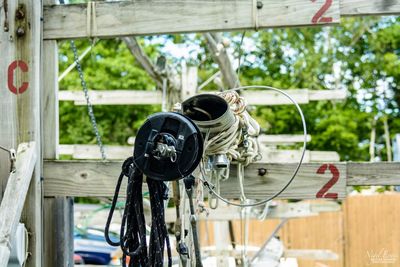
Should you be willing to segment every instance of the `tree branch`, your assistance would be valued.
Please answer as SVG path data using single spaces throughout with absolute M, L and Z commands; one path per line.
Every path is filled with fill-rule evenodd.
M 148 56 L 147 56 L 135 37 L 123 37 L 122 39 L 124 40 L 128 48 L 139 63 L 142 67 L 150 76 L 156 83 L 158 88 L 162 88 L 163 84 L 163 76 L 156 68 L 151 61 Z
M 225 48 L 222 44 L 222 42 L 220 34 L 214 33 L 204 33 L 203 35 L 207 42 L 207 46 L 211 53 L 214 60 L 219 66 L 223 79 L 225 85 L 229 88 L 234 88 L 241 85 L 240 84 L 237 74 L 233 68 L 233 66 L 228 54 Z

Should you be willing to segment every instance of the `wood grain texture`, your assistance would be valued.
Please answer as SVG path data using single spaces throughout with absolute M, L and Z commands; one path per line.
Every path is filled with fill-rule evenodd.
M 1 55 L 0 66 L 0 112 L 1 110 L 0 121 L 7 121 L 0 124 L 0 142 L 9 148 L 13 145 L 14 149 L 19 144 L 32 141 L 36 142 L 36 155 L 40 158 L 41 144 L 40 102 L 41 66 L 42 25 L 40 19 L 42 15 L 42 1 L 26 0 L 18 1 L 7 1 L 8 5 L 7 22 L 9 26 L 8 32 L 4 30 L 5 20 L 5 9 L 1 7 L 0 16 L 0 24 L 3 25 L 0 32 L 0 51 Z M 41 205 L 42 201 L 41 186 L 41 160 L 37 160 L 33 176 L 20 220 L 25 224 L 30 233 L 28 250 L 30 254 L 26 263 L 26 267 L 37 266 L 42 266 L 42 220 Z M 8 158 L 1 151 L 0 160 L 0 174 L 2 178 L 8 176 L 2 171 L 9 167 Z M 24 13 L 24 18 L 16 18 L 15 14 L 18 8 Z M 16 36 L 17 28 L 21 28 L 25 31 L 23 36 Z M 8 73 L 9 68 L 14 63 L 15 69 L 10 68 L 13 81 L 9 80 Z M 8 82 L 14 85 L 14 94 L 9 89 Z M 25 91 L 20 89 L 25 84 Z
M 20 220 L 30 184 L 37 159 L 36 146 L 35 142 L 19 144 L 17 155 L 16 171 L 10 174 L 4 196 L 0 206 L 0 266 L 7 266 L 10 254 L 10 244 Z
M 340 0 L 340 10 L 342 16 L 355 16 L 376 15 L 395 15 L 400 13 L 400 0 Z
M 90 161 L 46 161 L 44 167 L 44 186 L 45 196 L 84 196 L 88 197 L 103 196 L 113 196 L 115 187 L 122 163 L 121 161 L 106 162 Z M 262 199 L 273 194 L 283 187 L 291 176 L 296 164 L 275 164 L 257 163 L 249 166 L 245 172 L 245 192 L 248 198 Z M 321 164 L 304 164 L 298 175 L 293 182 L 283 193 L 280 197 L 286 199 L 312 199 L 316 197 L 316 193 L 327 183 L 331 176 L 328 171 L 325 175 L 315 173 Z M 235 167 L 232 167 L 231 174 L 231 178 L 224 182 L 221 182 L 221 193 L 224 197 L 233 199 L 239 197 L 239 190 L 235 173 L 236 173 Z M 341 176 L 338 182 L 332 187 L 331 192 L 337 192 L 340 198 L 345 198 L 346 176 L 346 163 L 337 163 L 336 166 L 339 169 Z M 258 176 L 259 168 L 265 168 L 268 173 L 264 176 Z M 120 192 L 124 192 L 126 183 L 124 184 Z
M 58 75 L 58 49 L 56 41 L 43 41 L 43 62 L 42 66 L 43 70 L 42 77 L 43 84 L 42 97 L 42 105 L 41 116 L 43 124 L 43 140 L 47 140 L 42 144 L 43 156 L 44 159 L 58 159 L 59 130 L 59 116 L 58 83 L 57 79 Z
M 333 201 L 323 201 L 316 203 L 317 202 L 302 201 L 294 203 L 289 203 L 282 201 L 276 201 L 270 205 L 267 217 L 265 218 L 272 219 L 297 218 L 313 216 L 317 216 L 321 212 L 325 212 L 340 211 L 340 205 Z M 209 213 L 200 213 L 198 217 L 199 220 L 217 221 L 240 220 L 241 218 L 241 208 L 232 206 L 228 206 L 226 207 L 219 207 L 216 209 L 209 209 Z M 165 218 L 167 222 L 175 222 L 176 218 L 176 212 L 175 208 L 167 208 Z M 263 205 L 260 210 L 254 209 L 248 217 L 252 220 L 256 220 L 264 207 Z
M 89 90 L 89 95 L 93 105 L 146 105 L 161 104 L 162 100 L 162 93 L 159 91 L 153 91 L 135 90 Z M 292 89 L 288 90 L 282 90 L 294 98 L 294 100 L 300 104 L 305 104 L 310 103 L 310 101 L 335 100 L 344 100 L 347 96 L 345 90 L 319 90 L 297 89 Z M 279 93 L 266 90 L 256 90 L 254 91 L 244 91 L 243 96 L 249 105 L 288 105 L 293 103 L 288 98 Z M 65 91 L 63 90 L 59 92 L 59 101 L 74 101 L 74 105 L 86 105 L 86 101 L 82 91 Z
M 59 145 L 60 154 L 65 155 L 71 155 L 73 159 L 89 159 L 87 160 L 101 159 L 101 155 L 99 147 L 96 145 L 81 145 L 76 144 L 72 145 Z M 266 162 L 275 163 L 294 163 L 298 162 L 301 156 L 301 151 L 297 150 L 279 150 L 262 146 L 261 149 L 262 160 Z M 307 163 L 312 162 L 338 162 L 340 158 L 338 153 L 333 151 L 308 151 L 307 149 L 303 162 Z M 131 146 L 106 145 L 104 148 L 108 159 L 113 160 L 119 160 L 129 158 L 133 153 L 133 147 Z M 265 144 L 262 141 L 261 144 Z
M 95 12 L 95 19 L 89 19 L 92 25 L 87 25 L 87 4 L 61 6 L 57 5 L 45 6 L 44 11 L 44 39 L 70 39 L 83 38 L 88 36 L 97 37 L 109 37 L 133 35 L 150 35 L 170 33 L 223 31 L 235 30 L 254 29 L 257 16 L 259 28 L 294 26 L 314 25 L 311 20 L 326 1 L 321 0 L 313 1 L 292 0 L 274 1 L 262 0 L 263 6 L 253 15 L 252 1 L 243 0 L 227 1 L 222 0 L 206 1 L 180 0 L 156 1 L 137 0 L 125 2 L 102 2 L 96 3 Z M 340 18 L 339 1 L 335 0 L 325 15 L 333 18 L 331 23 L 338 23 Z
M 348 178 L 348 185 L 400 185 L 400 163 L 396 162 L 386 162 L 372 163 L 368 162 L 362 163 L 357 163 L 349 162 L 347 174 Z
M 344 222 L 345 240 L 344 244 L 345 252 L 345 262 L 343 266 L 399 266 L 400 262 L 400 229 L 398 226 L 400 219 L 400 193 L 386 193 L 367 196 L 352 196 L 347 199 L 344 204 Z M 374 258 L 374 255 L 383 255 L 382 257 L 378 256 Z

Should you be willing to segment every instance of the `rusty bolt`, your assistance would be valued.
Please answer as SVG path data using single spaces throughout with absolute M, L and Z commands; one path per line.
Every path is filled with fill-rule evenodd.
M 256 4 L 257 9 L 262 9 L 263 7 L 263 3 L 261 1 L 257 1 L 257 6 Z
M 16 18 L 19 20 L 21 20 L 25 18 L 25 14 L 23 10 L 20 8 L 18 10 L 17 8 L 16 14 Z
M 258 174 L 259 176 L 263 176 L 267 174 L 267 170 L 264 168 L 259 168 L 258 170 Z
M 25 35 L 25 29 L 22 27 L 18 27 L 16 31 L 16 35 L 19 37 L 21 37 Z

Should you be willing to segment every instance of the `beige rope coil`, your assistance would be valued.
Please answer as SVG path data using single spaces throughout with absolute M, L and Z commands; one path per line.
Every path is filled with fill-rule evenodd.
M 259 159 L 260 156 L 257 138 L 260 132 L 260 126 L 249 114 L 246 109 L 247 106 L 245 100 L 235 91 L 225 91 L 217 94 L 226 100 L 230 108 L 233 112 L 235 116 L 235 122 L 232 127 L 229 128 L 225 131 L 220 132 L 215 136 L 206 141 L 205 146 L 205 155 L 226 154 L 230 160 L 238 161 L 246 166 Z

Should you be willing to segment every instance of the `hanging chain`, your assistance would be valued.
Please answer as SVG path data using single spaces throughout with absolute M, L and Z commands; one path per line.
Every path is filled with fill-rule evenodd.
M 96 119 L 94 114 L 93 107 L 90 101 L 89 94 L 87 86 L 79 59 L 78 52 L 74 41 L 70 41 L 70 43 L 74 56 L 74 62 L 75 60 L 77 71 L 78 69 L 79 76 L 84 93 L 87 105 L 89 117 L 90 117 L 91 122 L 94 133 L 95 132 L 97 143 L 100 149 L 102 159 L 106 161 L 106 156 L 104 148 L 99 131 L 97 126 Z

